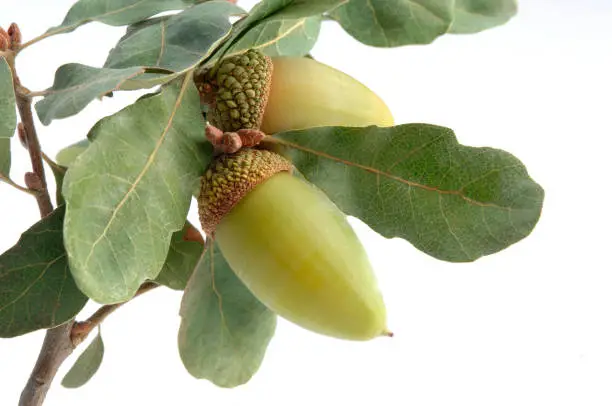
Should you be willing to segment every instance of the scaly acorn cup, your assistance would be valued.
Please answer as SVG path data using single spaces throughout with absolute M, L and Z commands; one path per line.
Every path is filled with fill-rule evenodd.
M 390 335 L 386 327 L 386 309 L 373 271 L 365 251 L 345 216 L 324 193 L 312 185 L 292 175 L 293 165 L 280 155 L 266 150 L 243 149 L 234 155 L 223 155 L 213 162 L 202 179 L 199 206 L 200 221 L 207 235 L 213 235 L 223 255 L 235 273 L 259 300 L 282 317 L 304 328 L 321 334 L 348 340 L 368 340 L 383 335 Z
M 230 132 L 242 129 L 259 129 L 260 127 L 270 88 L 272 69 L 272 63 L 270 58 L 255 50 L 249 50 L 242 54 L 224 59 L 211 76 L 207 76 L 197 86 L 201 94 L 205 93 L 204 98 L 208 97 L 206 87 L 212 93 L 207 118 L 211 124 L 225 132 Z
M 394 125 L 393 116 L 384 101 L 363 84 L 346 74 L 327 65 L 306 57 L 268 57 L 256 50 L 249 50 L 242 54 L 223 59 L 217 68 L 196 81 L 204 102 L 209 105 L 207 117 L 211 124 L 225 132 L 236 131 L 240 129 L 260 129 L 269 135 L 283 131 L 325 126 L 344 126 L 357 127 L 373 125 L 384 127 Z

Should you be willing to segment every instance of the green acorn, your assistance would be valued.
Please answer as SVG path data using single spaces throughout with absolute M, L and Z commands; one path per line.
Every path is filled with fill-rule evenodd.
M 300 57 L 268 57 L 256 50 L 250 50 L 242 54 L 224 59 L 216 69 L 195 80 L 203 100 L 209 105 L 208 118 L 211 124 L 225 132 L 232 132 L 241 129 L 260 129 L 267 134 L 274 134 L 283 131 L 325 126 L 344 126 L 359 127 L 373 125 L 384 127 L 394 125 L 393 116 L 384 101 L 362 83 L 340 71 L 310 58 Z
M 305 181 L 292 175 L 293 165 L 278 154 L 265 150 L 243 149 L 234 155 L 223 155 L 211 164 L 202 180 L 199 201 L 200 221 L 208 236 L 213 235 L 223 255 L 235 273 L 259 300 L 282 317 L 311 331 L 338 338 L 352 340 L 367 340 L 383 335 L 390 335 L 386 327 L 386 310 L 371 266 L 365 251 L 345 216 L 322 191 Z
M 330 66 L 309 58 L 299 57 L 272 57 L 274 71 L 269 95 L 260 130 L 267 134 L 273 134 L 284 131 L 326 126 L 338 126 L 361 127 L 373 125 L 384 127 L 394 125 L 394 119 L 388 107 L 381 98 L 366 86 L 350 76 Z

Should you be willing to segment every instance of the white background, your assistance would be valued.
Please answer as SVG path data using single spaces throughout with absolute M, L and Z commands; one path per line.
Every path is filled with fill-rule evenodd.
M 605 0 L 522 0 L 519 15 L 507 25 L 475 35 L 443 37 L 431 45 L 378 50 L 356 42 L 333 23 L 326 23 L 313 53 L 316 58 L 356 77 L 386 100 L 399 123 L 424 122 L 452 127 L 463 145 L 502 147 L 524 161 L 532 177 L 547 190 L 541 222 L 529 237 L 502 252 L 469 264 L 447 264 L 425 255 L 404 241 L 384 239 L 358 221 L 354 222 L 376 269 L 389 311 L 389 326 L 397 335 L 364 343 L 346 342 L 318 336 L 281 320 L 259 373 L 248 384 L 230 391 L 190 377 L 182 366 L 176 346 L 180 293 L 160 288 L 117 311 L 104 325 L 105 359 L 97 375 L 82 389 L 66 390 L 58 382 L 84 346 L 63 366 L 45 405 L 267 405 L 338 405 L 367 404 L 426 406 L 441 405 L 499 406 L 586 405 L 612 405 L 612 288 L 610 199 L 612 31 L 612 3 Z M 79 29 L 75 34 L 59 35 L 34 46 L 20 55 L 18 67 L 24 84 L 34 91 L 51 85 L 56 67 L 74 61 L 99 67 L 124 30 L 93 23 Z M 14 405 L 36 359 L 44 332 L 36 332 L 16 339 L 0 340 L 0 406 Z M 91 103 L 81 115 L 38 127 L 43 149 L 52 156 L 65 145 L 81 139 L 100 117 L 113 113 L 138 96 L 132 93 Z M 26 40 L 59 23 L 71 4 L 69 0 L 1 0 L 0 25 L 19 22 Z M 8 249 L 39 216 L 34 199 L 0 183 L 0 250 Z M 20 181 L 28 166 L 27 155 L 14 138 L 12 176 Z M 91 303 L 79 317 L 84 318 L 97 308 Z M 193 207 L 189 219 L 198 222 Z M 239 3 L 249 8 L 253 1 Z

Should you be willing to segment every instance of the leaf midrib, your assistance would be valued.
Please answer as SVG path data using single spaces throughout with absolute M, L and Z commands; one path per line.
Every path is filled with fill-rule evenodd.
M 46 266 L 42 270 L 41 272 L 32 283 L 28 285 L 26 289 L 12 301 L 1 307 L 0 308 L 0 312 L 4 311 L 8 307 L 16 303 L 28 293 L 32 288 L 35 285 L 42 279 L 51 266 L 61 259 L 67 255 L 64 253 L 53 260 L 48 262 Z
M 186 75 L 183 82 L 172 111 L 169 117 L 168 122 L 146 163 L 133 183 L 125 194 L 124 198 L 121 200 L 113 211 L 107 224 L 101 234 L 93 243 L 85 260 L 85 267 L 88 264 L 97 245 L 107 234 L 119 211 L 127 201 L 130 196 L 136 189 L 140 182 L 143 178 L 154 161 L 165 139 L 168 134 L 187 88 L 190 80 L 190 75 Z
M 513 211 L 518 210 L 512 207 L 501 206 L 493 203 L 481 202 L 466 196 L 461 189 L 457 190 L 445 190 L 408 180 L 384 171 L 366 165 L 360 164 L 343 159 L 330 154 L 277 138 L 271 137 L 265 138 L 272 142 L 307 153 L 314 155 L 350 166 L 358 168 L 374 174 L 380 176 L 405 184 L 409 186 L 441 194 L 452 195 L 458 196 L 467 202 L 474 205 L 484 207 L 489 207 L 509 211 Z

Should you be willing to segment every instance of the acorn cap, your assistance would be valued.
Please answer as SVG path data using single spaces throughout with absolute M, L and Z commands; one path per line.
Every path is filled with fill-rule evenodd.
M 259 129 L 267 103 L 270 89 L 273 67 L 271 59 L 259 51 L 251 49 L 241 54 L 224 59 L 220 64 L 217 70 L 213 72 L 213 77 L 208 79 L 212 87 L 213 95 L 207 117 L 211 124 L 225 132 L 231 132 L 243 129 Z
M 227 213 L 245 196 L 258 185 L 276 173 L 283 171 L 291 172 L 293 168 L 291 162 L 276 153 L 266 150 L 244 148 L 234 154 L 221 156 L 212 162 L 201 180 L 200 194 L 198 200 L 200 221 L 203 229 L 207 235 L 212 235 L 216 227 Z

